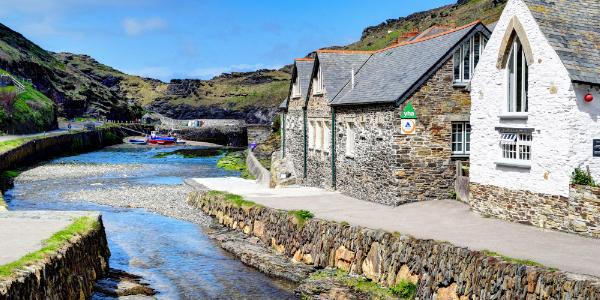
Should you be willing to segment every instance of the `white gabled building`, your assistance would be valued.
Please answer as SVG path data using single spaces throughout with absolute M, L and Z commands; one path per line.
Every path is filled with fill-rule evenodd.
M 600 201 L 589 192 L 581 194 L 571 185 L 571 175 L 575 168 L 589 169 L 596 180 L 600 182 L 600 157 L 594 156 L 593 145 L 597 138 L 598 147 L 596 155 L 600 156 L 600 0 L 509 0 L 490 38 L 471 83 L 471 134 L 470 203 L 476 211 L 508 220 L 529 223 L 539 226 L 600 237 Z

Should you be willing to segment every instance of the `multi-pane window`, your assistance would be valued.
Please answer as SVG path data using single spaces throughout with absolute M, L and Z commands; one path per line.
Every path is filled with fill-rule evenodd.
M 487 39 L 482 33 L 477 33 L 457 48 L 453 56 L 454 82 L 461 83 L 466 83 L 471 79 L 476 66 L 487 41 Z
M 352 157 L 355 155 L 356 132 L 355 124 L 352 122 L 350 122 L 346 124 L 346 147 L 345 151 L 346 156 Z
M 323 144 L 323 129 L 322 122 L 318 121 L 320 122 L 315 122 L 316 126 L 316 147 L 314 147 L 318 150 L 322 150 Z
M 515 36 L 509 52 L 506 66 L 507 72 L 507 112 L 527 112 L 528 110 L 527 96 L 528 88 L 528 68 L 525 55 L 522 45 L 517 36 Z
M 452 125 L 452 153 L 456 155 L 468 155 L 470 152 L 470 140 L 471 128 L 469 122 L 453 122 Z
M 502 158 L 512 160 L 525 160 L 527 161 L 531 160 L 531 151 L 532 137 L 531 133 L 503 133 L 500 140 L 500 144 L 502 152 Z
M 300 85 L 299 78 L 297 75 L 293 83 L 292 88 L 292 97 L 295 98 L 299 97 L 301 96 Z
M 324 144 L 323 151 L 326 151 L 324 152 L 329 153 L 330 145 L 331 140 L 330 142 L 331 131 L 330 133 L 331 128 L 329 122 L 324 122 L 324 135 L 323 133 L 324 139 Z
M 321 94 L 324 92 L 324 88 L 322 74 L 322 69 L 319 67 L 316 75 L 314 79 L 313 80 L 313 94 Z

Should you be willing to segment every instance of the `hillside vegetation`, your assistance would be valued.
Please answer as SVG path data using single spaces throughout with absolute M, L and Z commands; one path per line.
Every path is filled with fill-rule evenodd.
M 363 32 L 360 40 L 349 45 L 335 48 L 354 50 L 377 50 L 388 46 L 396 42 L 399 36 L 407 32 L 414 30 L 421 32 L 434 25 L 441 25 L 460 26 L 465 25 L 477 20 L 481 20 L 485 24 L 495 23 L 499 18 L 507 0 L 460 0 L 455 4 L 449 5 L 426 11 L 415 13 L 405 17 L 401 17 L 397 19 L 389 19 L 376 26 L 367 27 Z
M 0 133 L 6 133 L 17 134 L 43 131 L 53 129 L 57 127 L 55 107 L 54 103 L 50 99 L 40 92 L 35 89 L 31 83 L 24 81 L 19 81 L 24 85 L 25 90 L 21 92 L 16 89 L 14 85 L 0 86 Z M 5 70 L 0 70 L 0 74 L 8 74 Z

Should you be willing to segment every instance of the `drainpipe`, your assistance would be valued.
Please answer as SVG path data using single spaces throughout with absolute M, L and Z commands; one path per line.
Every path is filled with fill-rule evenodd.
M 306 108 L 303 108 L 303 124 L 304 130 L 303 134 L 304 138 L 304 154 L 303 158 L 304 160 L 303 177 L 307 179 L 307 153 L 308 149 L 307 140 L 307 113 Z
M 285 127 L 285 111 L 281 116 L 281 132 L 282 150 L 282 158 L 285 158 L 285 134 L 286 136 Z
M 332 187 L 335 191 L 336 189 L 336 120 L 335 107 L 332 107 L 331 120 L 331 156 L 332 178 Z

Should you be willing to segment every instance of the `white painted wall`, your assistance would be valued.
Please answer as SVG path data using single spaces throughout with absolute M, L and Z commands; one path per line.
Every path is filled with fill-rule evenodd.
M 591 136 L 600 134 L 600 128 L 588 133 L 581 133 L 593 127 L 598 127 L 597 118 L 600 107 L 599 101 L 594 103 L 590 113 L 579 112 L 581 99 L 577 99 L 567 71 L 557 55 L 544 36 L 527 7 L 521 0 L 509 0 L 503 13 L 483 53 L 474 76 L 471 87 L 472 106 L 471 111 L 472 139 L 470 160 L 471 164 L 470 176 L 471 182 L 508 188 L 557 195 L 568 196 L 569 190 L 570 175 L 574 167 L 580 163 L 591 159 Z M 503 37 L 509 22 L 513 16 L 517 17 L 523 26 L 532 49 L 533 62 L 529 67 L 529 111 L 527 120 L 507 120 L 498 118 L 506 108 L 506 69 L 497 69 L 496 64 Z M 501 159 L 499 140 L 500 133 L 495 129 L 496 126 L 534 128 L 532 151 L 531 169 L 496 166 L 495 162 Z M 588 117 L 581 118 L 582 113 Z M 600 166 L 597 161 L 594 166 Z

